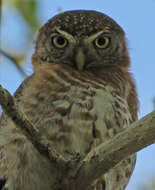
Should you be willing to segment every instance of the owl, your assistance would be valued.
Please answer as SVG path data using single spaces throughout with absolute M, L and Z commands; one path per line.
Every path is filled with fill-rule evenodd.
M 137 120 L 137 115 L 138 103 L 135 85 L 132 77 L 129 71 L 130 67 L 130 60 L 126 43 L 125 34 L 123 30 L 114 20 L 102 13 L 94 11 L 81 10 L 69 11 L 57 15 L 51 19 L 40 29 L 36 40 L 35 51 L 32 57 L 32 64 L 35 72 L 23 82 L 14 95 L 16 103 L 23 111 L 27 117 L 37 128 L 40 134 L 51 143 L 51 146 L 66 159 L 70 159 L 79 154 L 82 159 L 94 148 L 112 138 L 124 128 L 128 127 L 133 121 Z M 65 173 L 62 168 L 58 178 L 59 183 L 59 187 L 53 186 L 52 179 L 53 170 L 51 170 L 51 163 L 44 156 L 39 153 L 24 135 L 7 116 L 3 113 L 0 123 L 0 176 L 2 179 L 2 186 L 5 182 L 4 189 L 13 190 L 45 190 L 70 189 L 61 184 Z M 131 155 L 117 165 L 99 178 L 91 182 L 89 190 L 124 190 L 134 169 L 136 155 Z

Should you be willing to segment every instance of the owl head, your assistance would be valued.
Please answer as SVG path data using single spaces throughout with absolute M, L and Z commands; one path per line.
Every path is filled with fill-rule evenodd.
M 53 64 L 53 63 L 66 65 L 76 70 L 81 71 L 91 70 L 91 68 L 97 68 L 102 69 L 105 67 L 112 66 L 121 67 L 125 69 L 128 69 L 130 63 L 129 59 L 126 45 L 125 34 L 121 27 L 113 20 L 109 17 L 102 13 L 94 11 L 77 10 L 75 11 L 68 11 L 57 15 L 51 19 L 40 29 L 36 42 L 35 52 L 34 54 L 42 63 L 47 62 Z

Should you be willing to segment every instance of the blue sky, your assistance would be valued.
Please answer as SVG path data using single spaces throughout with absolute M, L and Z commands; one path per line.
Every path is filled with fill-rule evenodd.
M 97 10 L 103 12 L 113 18 L 117 23 L 123 27 L 126 33 L 131 60 L 132 64 L 131 71 L 134 75 L 136 82 L 139 98 L 140 104 L 139 119 L 143 116 L 152 111 L 153 107 L 152 102 L 153 96 L 155 96 L 155 26 L 155 0 L 149 0 L 145 1 L 139 0 L 132 0 L 128 1 L 120 0 L 115 1 L 109 0 L 110 1 L 98 0 L 93 1 L 83 0 L 76 1 L 66 0 L 43 0 L 45 1 L 38 0 L 39 4 L 39 17 L 42 24 L 46 22 L 50 18 L 56 14 L 59 6 L 63 10 L 82 9 Z M 8 49 L 15 49 L 19 51 L 22 49 L 26 39 L 24 35 L 25 35 L 26 25 L 22 24 L 22 20 L 19 15 L 15 11 L 5 8 L 3 13 L 2 36 L 2 47 Z M 127 190 L 139 190 L 140 185 L 145 183 L 150 178 L 155 175 L 155 144 L 139 152 L 136 167 L 134 173 Z M 11 63 L 7 61 L 2 57 L 0 60 L 0 83 L 12 93 L 14 92 L 19 85 L 23 79 L 21 76 Z M 31 73 L 30 58 L 33 51 L 33 44 L 28 44 L 26 47 L 30 49 L 28 55 L 27 62 L 25 69 L 29 75 Z

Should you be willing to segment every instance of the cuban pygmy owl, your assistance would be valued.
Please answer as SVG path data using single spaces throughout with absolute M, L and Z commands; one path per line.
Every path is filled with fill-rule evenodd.
M 137 97 L 134 83 L 131 74 L 129 73 L 130 61 L 126 44 L 125 34 L 121 27 L 113 20 L 104 14 L 99 12 L 93 11 L 79 10 L 61 13 L 50 20 L 40 29 L 36 42 L 35 51 L 32 57 L 32 64 L 34 68 L 34 73 L 24 81 L 14 95 L 16 101 L 28 118 L 37 128 L 40 133 L 49 140 L 56 151 L 67 159 L 78 153 L 84 158 L 93 148 L 106 141 L 121 131 L 121 129 L 128 127 L 131 123 L 137 119 Z M 4 113 L 1 119 L 0 138 L 0 176 L 5 178 L 8 190 L 52 190 L 52 172 L 50 169 L 50 163 L 42 156 L 39 153 L 8 117 Z M 136 155 L 131 155 L 116 166 L 107 173 L 92 183 L 90 189 L 97 190 L 124 190 L 132 173 L 135 163 Z

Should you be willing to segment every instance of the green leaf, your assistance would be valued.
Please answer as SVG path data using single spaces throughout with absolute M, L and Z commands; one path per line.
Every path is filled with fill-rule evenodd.
M 40 26 L 39 21 L 37 15 L 37 4 L 36 0 L 14 0 L 13 3 L 14 7 L 18 10 L 22 17 L 24 18 L 27 23 L 31 28 L 33 32 L 37 30 Z

